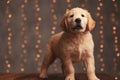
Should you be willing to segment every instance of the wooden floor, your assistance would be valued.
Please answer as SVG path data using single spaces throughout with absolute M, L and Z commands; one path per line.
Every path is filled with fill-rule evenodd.
M 39 74 L 10 74 L 2 73 L 4 74 L 0 74 L 0 80 L 43 80 L 39 78 Z M 43 79 L 46 80 L 64 80 L 64 76 L 61 74 L 53 74 L 49 75 L 48 79 Z M 113 78 L 105 74 L 97 74 L 97 75 L 100 79 L 101 80 L 115 80 Z M 77 80 L 88 80 L 86 74 L 77 74 L 75 75 L 76 79 Z

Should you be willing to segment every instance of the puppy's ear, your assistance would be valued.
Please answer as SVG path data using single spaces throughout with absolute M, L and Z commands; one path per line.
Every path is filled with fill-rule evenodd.
M 88 30 L 91 31 L 95 26 L 95 22 L 92 18 L 89 12 L 88 13 Z
M 63 31 L 67 32 L 68 30 L 68 25 L 66 17 L 67 17 L 66 14 L 65 14 L 60 24 L 61 27 Z

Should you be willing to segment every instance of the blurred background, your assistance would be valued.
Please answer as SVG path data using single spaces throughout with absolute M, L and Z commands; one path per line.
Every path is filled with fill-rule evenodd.
M 59 26 L 64 14 L 68 8 L 69 9 L 70 9 L 74 7 L 80 7 L 88 10 L 91 14 L 93 18 L 96 22 L 96 26 L 94 30 L 92 31 L 93 37 L 95 44 L 95 50 L 94 52 L 96 64 L 96 72 L 99 73 L 105 73 L 112 76 L 117 80 L 120 75 L 120 0 L 0 0 L 0 73 L 39 73 L 40 71 L 41 64 L 43 60 L 46 50 L 46 45 L 48 42 L 51 36 L 61 31 L 60 26 Z M 60 60 L 56 60 L 50 67 L 48 71 L 50 73 L 61 73 L 61 65 Z M 85 70 L 82 64 L 74 64 L 77 73 L 85 73 Z

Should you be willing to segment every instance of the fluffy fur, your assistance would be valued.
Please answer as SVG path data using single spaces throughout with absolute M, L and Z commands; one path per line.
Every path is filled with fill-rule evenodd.
M 100 80 L 96 77 L 95 72 L 95 68 L 94 57 L 93 53 L 94 45 L 91 33 L 90 32 L 95 26 L 95 22 L 92 18 L 89 12 L 86 10 L 79 8 L 74 8 L 72 9 L 67 11 L 64 16 L 62 21 L 61 22 L 61 27 L 63 31 L 51 37 L 48 47 L 47 53 L 46 54 L 43 63 L 41 67 L 40 77 L 42 78 L 46 78 L 47 76 L 47 70 L 50 64 L 57 58 L 59 58 L 60 59 L 62 63 L 62 67 L 64 75 L 66 76 L 65 80 L 75 80 L 74 73 L 75 73 L 73 65 L 74 62 L 79 62 L 79 61 L 83 62 L 84 65 L 86 69 L 88 78 L 90 80 Z

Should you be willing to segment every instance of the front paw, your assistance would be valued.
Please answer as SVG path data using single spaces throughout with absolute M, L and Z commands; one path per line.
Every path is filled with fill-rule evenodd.
M 40 76 L 40 80 L 46 80 L 48 77 L 46 73 L 40 73 L 40 74 L 39 78 Z
M 48 80 L 48 78 L 39 78 L 39 80 Z
M 67 80 L 75 80 L 75 78 L 71 76 L 68 76 L 64 79 Z

